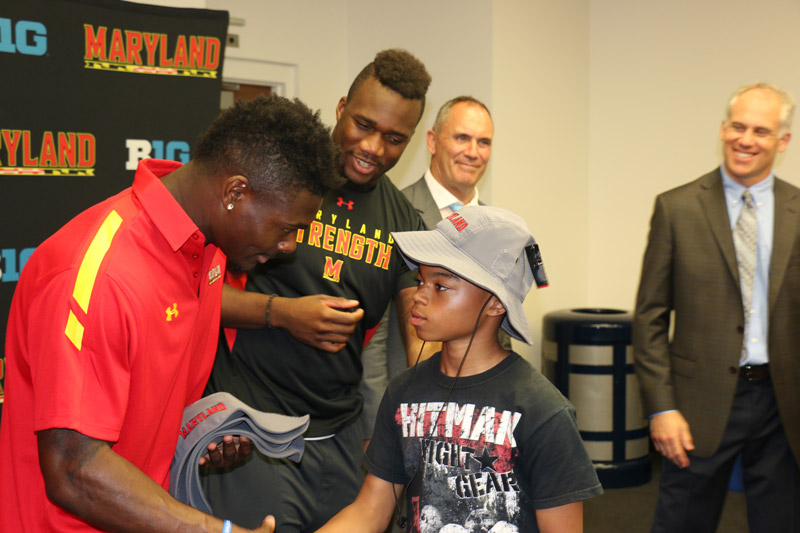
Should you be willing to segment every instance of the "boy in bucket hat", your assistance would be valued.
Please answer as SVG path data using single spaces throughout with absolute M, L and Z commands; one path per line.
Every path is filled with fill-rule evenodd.
M 437 224 L 434 230 L 391 233 L 404 259 L 419 274 L 411 321 L 422 341 L 442 341 L 442 351 L 396 377 L 385 393 L 365 461 L 368 473 L 357 498 L 323 527 L 321 532 L 384 531 L 394 511 L 399 509 L 398 495 L 406 488 L 407 508 L 408 532 L 582 532 L 582 501 L 603 492 L 578 432 L 573 408 L 554 386 L 517 354 L 503 349 L 496 338 L 501 327 L 514 337 L 529 343 L 532 337 L 521 305 L 534 280 L 540 287 L 548 284 L 537 246 L 522 218 L 497 207 L 465 207 Z

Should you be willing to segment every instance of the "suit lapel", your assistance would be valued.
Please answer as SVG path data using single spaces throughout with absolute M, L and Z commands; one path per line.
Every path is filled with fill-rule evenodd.
M 423 178 L 414 183 L 409 187 L 410 193 L 409 198 L 428 229 L 433 229 L 442 218 L 439 210 L 432 196 L 423 176 Z
M 727 266 L 738 287 L 739 277 L 733 240 L 721 175 L 718 168 L 702 178 L 700 183 L 701 191 L 699 195 L 699 200 L 702 204 L 704 213 Z
M 774 184 L 774 225 L 772 251 L 770 262 L 769 283 L 769 308 L 771 312 L 783 281 L 796 237 L 800 220 L 800 200 L 795 191 L 786 185 L 786 183 L 776 178 Z

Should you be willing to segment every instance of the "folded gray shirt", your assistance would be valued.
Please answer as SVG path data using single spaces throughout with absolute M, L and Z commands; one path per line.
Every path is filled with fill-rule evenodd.
M 202 398 L 185 408 L 177 446 L 170 472 L 170 494 L 178 500 L 207 513 L 213 512 L 200 486 L 198 461 L 207 451 L 208 444 L 212 442 L 220 444 L 224 435 L 247 436 L 259 451 L 267 456 L 275 458 L 288 458 L 299 463 L 304 450 L 303 434 L 309 426 L 309 416 L 295 417 L 259 411 L 250 407 L 228 393 L 218 392 Z

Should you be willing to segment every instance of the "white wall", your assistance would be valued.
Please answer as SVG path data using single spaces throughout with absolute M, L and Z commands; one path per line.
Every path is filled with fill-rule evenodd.
M 239 35 L 239 48 L 226 48 L 226 58 L 247 59 L 292 66 L 296 74 L 296 94 L 286 96 L 297 96 L 313 109 L 320 109 L 325 123 L 331 125 L 335 122 L 335 107 L 339 97 L 344 94 L 349 83 L 346 30 L 347 26 L 347 0 L 329 0 L 321 1 L 301 0 L 289 2 L 273 0 L 206 0 L 206 6 L 210 9 L 228 10 L 231 17 L 245 20 L 245 26 L 232 26 L 230 31 Z M 254 70 L 259 70 L 258 64 L 254 64 Z
M 800 4 L 794 0 L 771 0 L 755 3 L 742 0 L 647 2 L 636 0 L 592 0 L 591 5 L 589 199 L 589 267 L 587 303 L 632 309 L 655 194 L 699 177 L 720 163 L 718 134 L 728 95 L 741 84 L 762 80 L 780 84 L 800 99 L 800 70 L 793 67 L 796 52 L 800 47 Z M 800 143 L 796 139 L 778 162 L 776 173 L 800 185 Z
M 544 289 L 532 289 L 524 304 L 534 336 L 533 347 L 515 342 L 515 348 L 538 367 L 541 350 L 541 326 L 543 314 L 552 310 L 586 305 L 587 284 L 588 182 L 587 178 L 588 142 L 588 105 L 589 17 L 588 0 L 572 0 L 568 2 L 534 2 L 515 0 L 494 3 L 492 71 L 493 100 L 490 104 L 495 118 L 496 132 L 493 147 L 492 203 L 523 216 L 540 246 L 551 285 Z
M 468 93 L 487 102 L 497 126 L 491 166 L 480 193 L 486 201 L 521 214 L 541 245 L 552 286 L 530 294 L 525 306 L 536 340 L 534 347 L 517 347 L 538 365 L 542 316 L 550 310 L 587 306 L 632 309 L 654 195 L 700 175 L 719 163 L 718 130 L 727 95 L 739 85 L 760 79 L 781 84 L 800 99 L 800 69 L 794 68 L 795 53 L 800 47 L 800 4 L 795 0 L 729 0 L 649 2 L 638 0 L 571 0 L 563 3 L 544 0 L 411 0 L 401 3 L 375 0 L 164 0 L 155 3 L 230 10 L 231 16 L 246 19 L 246 26 L 232 29 L 240 35 L 240 49 L 229 49 L 227 55 L 296 66 L 297 97 L 323 112 L 323 120 L 332 125 L 335 105 L 357 72 L 379 49 L 405 47 L 425 62 L 433 77 L 426 113 L 403 159 L 391 174 L 397 185 L 406 185 L 422 174 L 429 160 L 422 139 L 439 105 L 452 96 Z M 777 173 L 800 185 L 800 139 L 791 144 L 779 162 Z

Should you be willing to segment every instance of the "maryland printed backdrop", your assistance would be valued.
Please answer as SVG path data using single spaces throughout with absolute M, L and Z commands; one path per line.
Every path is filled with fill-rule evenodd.
M 188 162 L 196 139 L 218 113 L 228 12 L 151 6 L 115 0 L 4 0 L 0 5 L 0 345 L 0 415 L 2 410 L 6 323 L 18 275 L 36 246 L 80 211 L 131 185 L 138 160 L 151 157 Z

